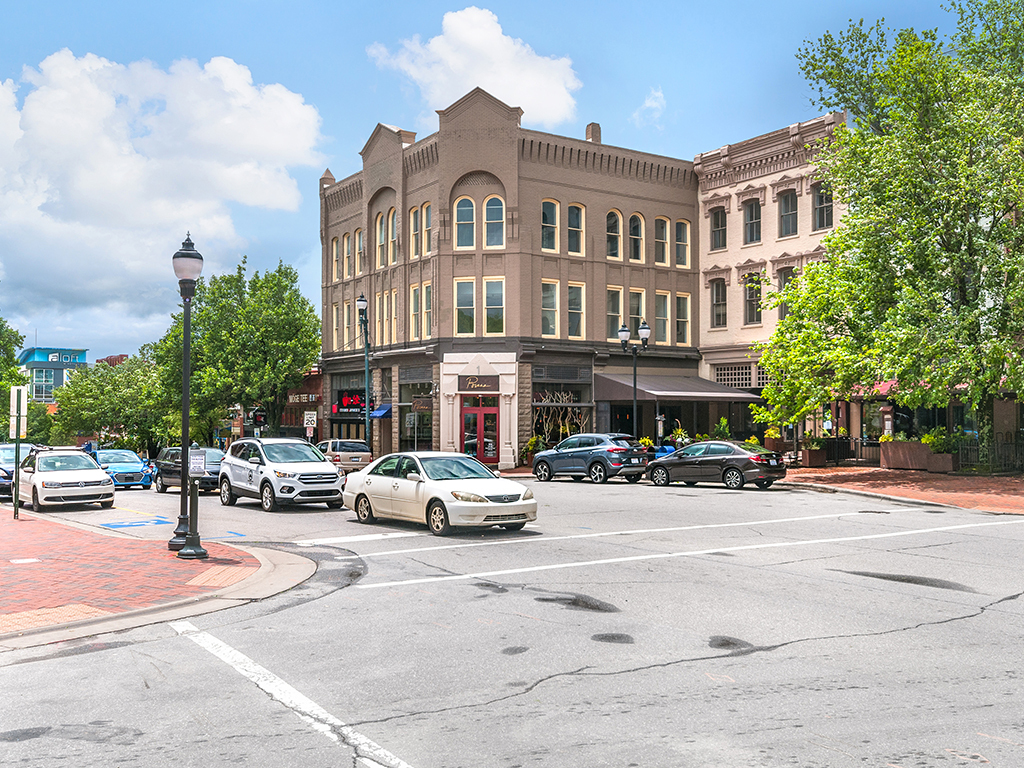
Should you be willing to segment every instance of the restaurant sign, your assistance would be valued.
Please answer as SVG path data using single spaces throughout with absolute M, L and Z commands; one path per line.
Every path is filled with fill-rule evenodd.
M 458 388 L 460 392 L 485 393 L 500 393 L 499 375 L 460 375 L 458 378 Z

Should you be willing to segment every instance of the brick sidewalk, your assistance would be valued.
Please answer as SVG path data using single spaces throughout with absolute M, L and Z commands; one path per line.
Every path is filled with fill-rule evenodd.
M 166 542 L 125 538 L 89 531 L 22 512 L 17 521 L 9 508 L 0 510 L 0 635 L 113 615 L 210 594 L 256 573 L 261 564 L 255 556 L 218 543 L 202 543 L 211 556 L 204 560 L 182 560 L 166 548 Z

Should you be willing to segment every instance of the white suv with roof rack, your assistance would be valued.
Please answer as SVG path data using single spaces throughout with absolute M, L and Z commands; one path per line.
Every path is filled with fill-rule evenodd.
M 230 506 L 241 496 L 259 499 L 262 509 L 267 512 L 276 511 L 281 503 L 326 503 L 332 510 L 343 507 L 342 494 L 345 483 L 345 473 L 329 461 L 315 446 L 296 438 L 244 438 L 233 443 L 221 463 L 219 475 L 220 500 L 223 505 Z

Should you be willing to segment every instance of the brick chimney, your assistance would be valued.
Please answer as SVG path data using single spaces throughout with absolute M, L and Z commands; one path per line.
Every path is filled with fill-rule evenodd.
M 586 140 L 596 144 L 601 144 L 601 129 L 599 123 L 594 122 L 587 125 L 586 130 Z

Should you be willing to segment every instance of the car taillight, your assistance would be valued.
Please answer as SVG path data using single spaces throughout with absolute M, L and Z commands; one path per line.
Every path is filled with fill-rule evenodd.
M 612 447 L 607 449 L 607 453 L 623 453 L 627 452 L 627 448 L 617 447 Z
M 751 457 L 751 461 L 757 463 L 761 463 L 766 464 L 770 461 L 767 457 L 760 455 L 756 455 Z
M 332 461 L 335 463 L 341 463 L 341 457 L 337 455 L 333 456 L 332 457 Z

